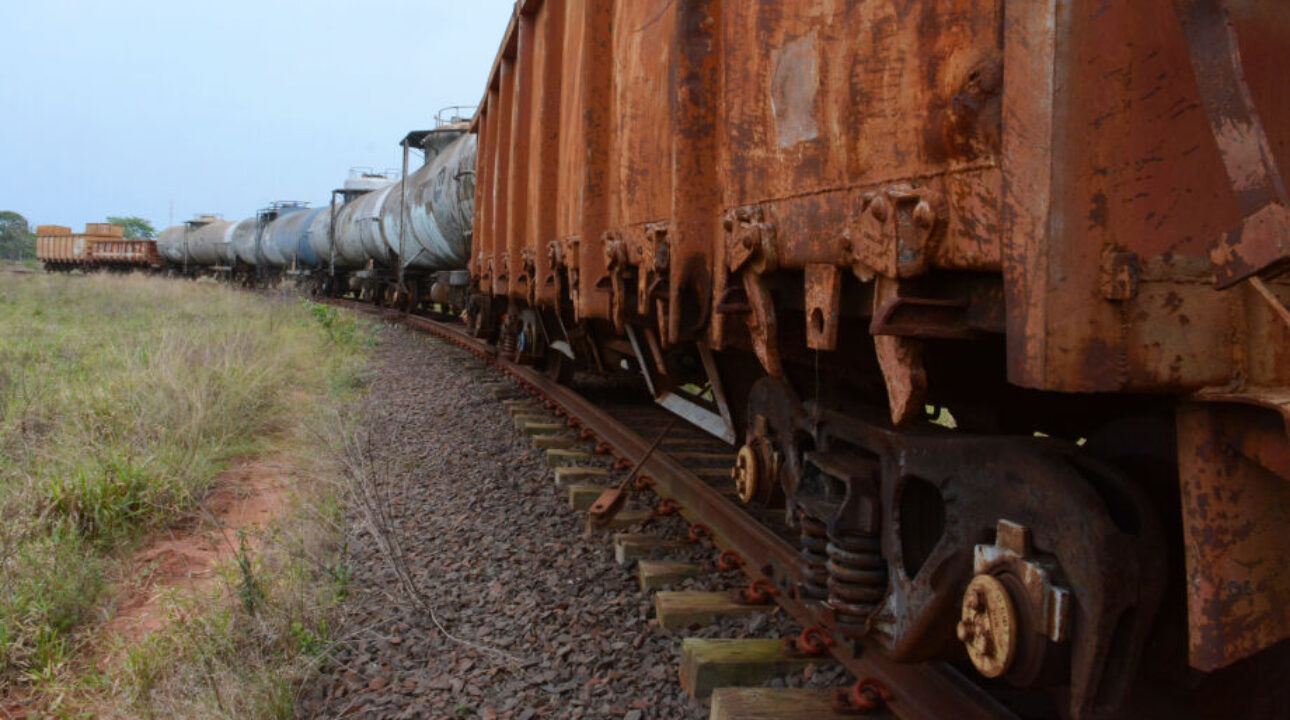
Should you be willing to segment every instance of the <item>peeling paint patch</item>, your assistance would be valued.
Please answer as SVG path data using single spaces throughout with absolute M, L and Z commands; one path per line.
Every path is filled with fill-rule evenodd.
M 778 144 L 782 147 L 787 147 L 819 137 L 819 129 L 815 116 L 819 83 L 816 44 L 816 33 L 812 32 L 774 51 L 771 97 L 776 126 Z
M 1266 186 L 1268 179 L 1265 172 L 1265 167 L 1261 144 L 1257 141 L 1260 130 L 1241 120 L 1228 117 L 1215 126 L 1215 132 L 1231 182 L 1233 189 L 1238 192 L 1255 190 Z

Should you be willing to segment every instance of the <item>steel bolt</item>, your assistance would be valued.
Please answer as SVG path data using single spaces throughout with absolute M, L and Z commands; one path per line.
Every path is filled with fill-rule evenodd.
M 917 226 L 923 229 L 928 229 L 935 223 L 935 214 L 931 206 L 927 201 L 923 200 L 918 203 L 914 211 L 914 219 Z
M 889 212 L 889 207 L 888 202 L 884 196 L 876 196 L 868 208 L 875 219 L 880 222 L 886 222 Z

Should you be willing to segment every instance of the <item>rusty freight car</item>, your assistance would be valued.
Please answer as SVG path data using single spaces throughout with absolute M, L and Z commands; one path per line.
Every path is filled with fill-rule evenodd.
M 90 223 L 85 226 L 92 269 L 119 272 L 135 270 L 160 270 L 163 260 L 157 248 L 156 240 L 141 238 L 124 238 L 124 228 L 110 223 Z
M 36 257 L 47 272 L 66 271 L 84 267 L 89 263 L 88 245 L 85 235 L 74 235 L 70 227 L 53 225 L 39 225 L 36 230 Z
M 1290 5 L 1276 0 L 959 0 L 735 2 L 731 0 L 521 0 L 508 27 L 472 129 L 479 135 L 470 317 L 473 331 L 548 367 L 641 372 L 658 401 L 740 448 L 737 472 L 742 500 L 782 510 L 801 538 L 789 552 L 733 515 L 714 529 L 850 650 L 894 663 L 949 663 L 993 689 L 1045 697 L 1062 717 L 1121 717 L 1181 705 L 1187 717 L 1264 717 L 1290 655 L 1290 281 L 1290 215 L 1285 184 L 1290 158 L 1290 113 L 1283 72 L 1290 63 Z M 953 416 L 953 432 L 928 422 Z
M 73 234 L 69 227 L 43 224 L 37 228 L 37 258 L 48 272 L 76 270 L 91 271 L 100 270 L 119 271 L 159 269 L 163 261 L 153 240 L 125 238 L 123 227 L 108 223 L 87 223 L 83 233 Z

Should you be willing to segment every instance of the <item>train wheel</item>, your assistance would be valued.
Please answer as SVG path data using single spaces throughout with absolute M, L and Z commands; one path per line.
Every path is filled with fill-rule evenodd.
M 483 338 L 489 335 L 491 331 L 491 302 L 488 296 L 480 294 L 471 295 L 466 312 L 467 328 L 472 337 Z
M 794 424 L 801 411 L 801 403 L 796 393 L 785 379 L 766 377 L 754 383 L 749 393 L 747 408 L 748 427 L 745 431 L 745 442 L 738 452 L 736 464 L 736 482 L 741 499 L 746 503 L 772 507 L 782 504 L 785 496 L 791 496 L 800 478 L 802 447 Z
M 408 286 L 404 299 L 403 308 L 404 312 L 411 314 L 416 312 L 420 304 L 420 289 L 418 284 L 414 282 Z

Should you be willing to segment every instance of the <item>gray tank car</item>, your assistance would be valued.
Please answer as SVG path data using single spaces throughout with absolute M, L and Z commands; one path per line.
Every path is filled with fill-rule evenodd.
M 434 289 L 467 283 L 465 270 L 471 247 L 474 198 L 475 137 L 462 124 L 409 134 L 408 141 L 425 151 L 425 163 L 400 181 L 368 174 L 350 178 L 333 196 L 343 198 L 340 204 L 311 209 L 302 203 L 276 203 L 250 218 L 234 223 L 205 216 L 162 232 L 158 248 L 172 267 L 230 267 L 246 282 L 273 282 L 285 272 L 313 285 L 314 291 L 345 292 L 414 305 Z
M 231 261 L 230 239 L 229 234 L 234 224 L 211 215 L 201 215 L 185 223 L 162 230 L 157 239 L 157 249 L 168 264 L 181 267 L 205 268 L 229 265 Z

